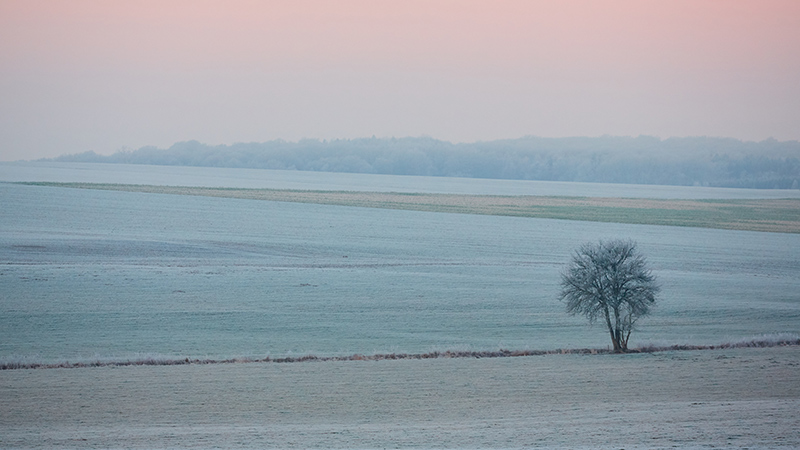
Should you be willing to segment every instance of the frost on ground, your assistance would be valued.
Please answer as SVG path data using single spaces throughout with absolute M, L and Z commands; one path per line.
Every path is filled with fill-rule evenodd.
M 519 448 L 523 447 L 562 448 L 649 448 L 725 446 L 743 448 L 800 448 L 800 345 L 765 348 L 738 348 L 615 355 L 556 354 L 511 358 L 442 358 L 418 360 L 369 360 L 329 361 L 305 364 L 240 364 L 103 367 L 40 370 L 28 369 L 0 371 L 0 448 L 312 448 Z
M 309 354 L 296 356 L 288 355 L 280 357 L 236 357 L 223 359 L 207 358 L 203 359 L 150 354 L 137 354 L 130 357 L 109 357 L 97 356 L 69 361 L 46 362 L 35 356 L 27 357 L 12 357 L 0 359 L 0 370 L 43 369 L 58 369 L 117 366 L 188 365 L 230 364 L 235 363 L 294 363 L 344 361 L 412 360 L 450 358 L 496 358 L 538 356 L 558 354 L 589 354 L 594 355 L 612 353 L 611 348 L 601 349 L 592 348 L 576 349 L 535 350 L 530 349 L 516 350 L 501 349 L 495 350 L 474 350 L 466 349 L 436 350 L 426 353 L 394 353 L 356 354 L 333 356 L 320 356 Z M 631 353 L 649 353 L 673 351 L 729 349 L 733 348 L 762 348 L 800 345 L 800 335 L 792 333 L 762 335 L 750 338 L 735 339 L 715 344 L 667 343 L 648 342 L 628 350 Z

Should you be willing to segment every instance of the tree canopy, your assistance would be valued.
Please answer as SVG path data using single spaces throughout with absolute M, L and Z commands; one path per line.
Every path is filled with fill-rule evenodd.
M 629 240 L 613 240 L 605 242 L 583 244 L 574 254 L 568 267 L 562 274 L 560 299 L 566 302 L 566 311 L 573 315 L 583 315 L 592 323 L 601 319 L 606 325 L 610 334 L 614 351 L 626 351 L 629 338 L 638 319 L 649 314 L 656 301 L 656 296 L 660 289 L 655 277 L 649 268 L 645 257 L 637 251 L 636 243 Z

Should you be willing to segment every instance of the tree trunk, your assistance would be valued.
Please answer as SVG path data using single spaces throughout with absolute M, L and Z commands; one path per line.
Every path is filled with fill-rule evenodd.
M 614 353 L 623 352 L 627 349 L 624 341 L 623 332 L 621 328 L 620 318 L 620 314 L 619 310 L 616 306 L 614 309 L 614 329 L 612 338 L 614 342 Z
M 627 351 L 628 347 L 628 343 L 631 333 L 631 328 L 628 328 L 628 332 L 623 335 L 622 344 L 621 346 L 623 351 Z
M 604 313 L 607 325 L 611 338 L 613 346 L 614 353 L 622 351 L 621 350 L 620 342 L 618 336 L 617 331 L 611 321 L 610 314 L 607 306 L 604 310 Z

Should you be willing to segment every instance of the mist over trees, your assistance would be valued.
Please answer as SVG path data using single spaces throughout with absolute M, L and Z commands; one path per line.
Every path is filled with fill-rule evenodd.
M 241 143 L 213 146 L 194 141 L 179 142 L 166 149 L 149 146 L 133 150 L 122 150 L 108 156 L 89 152 L 58 157 L 55 162 L 93 162 L 243 168 L 480 178 L 676 185 L 697 185 L 723 187 L 800 189 L 800 142 L 769 139 L 759 142 L 749 142 L 728 138 L 693 137 L 661 139 L 647 136 L 631 137 L 598 137 L 546 138 L 535 137 L 456 144 L 431 138 L 372 138 L 324 141 L 309 139 L 293 142 L 278 140 L 260 143 Z

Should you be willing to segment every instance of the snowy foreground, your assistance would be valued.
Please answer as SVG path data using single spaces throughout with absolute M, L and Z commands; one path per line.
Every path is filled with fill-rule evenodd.
M 510 358 L 308 362 L 6 370 L 0 372 L 0 448 L 595 448 L 798 448 L 800 439 L 800 346 L 616 355 L 553 355 Z

